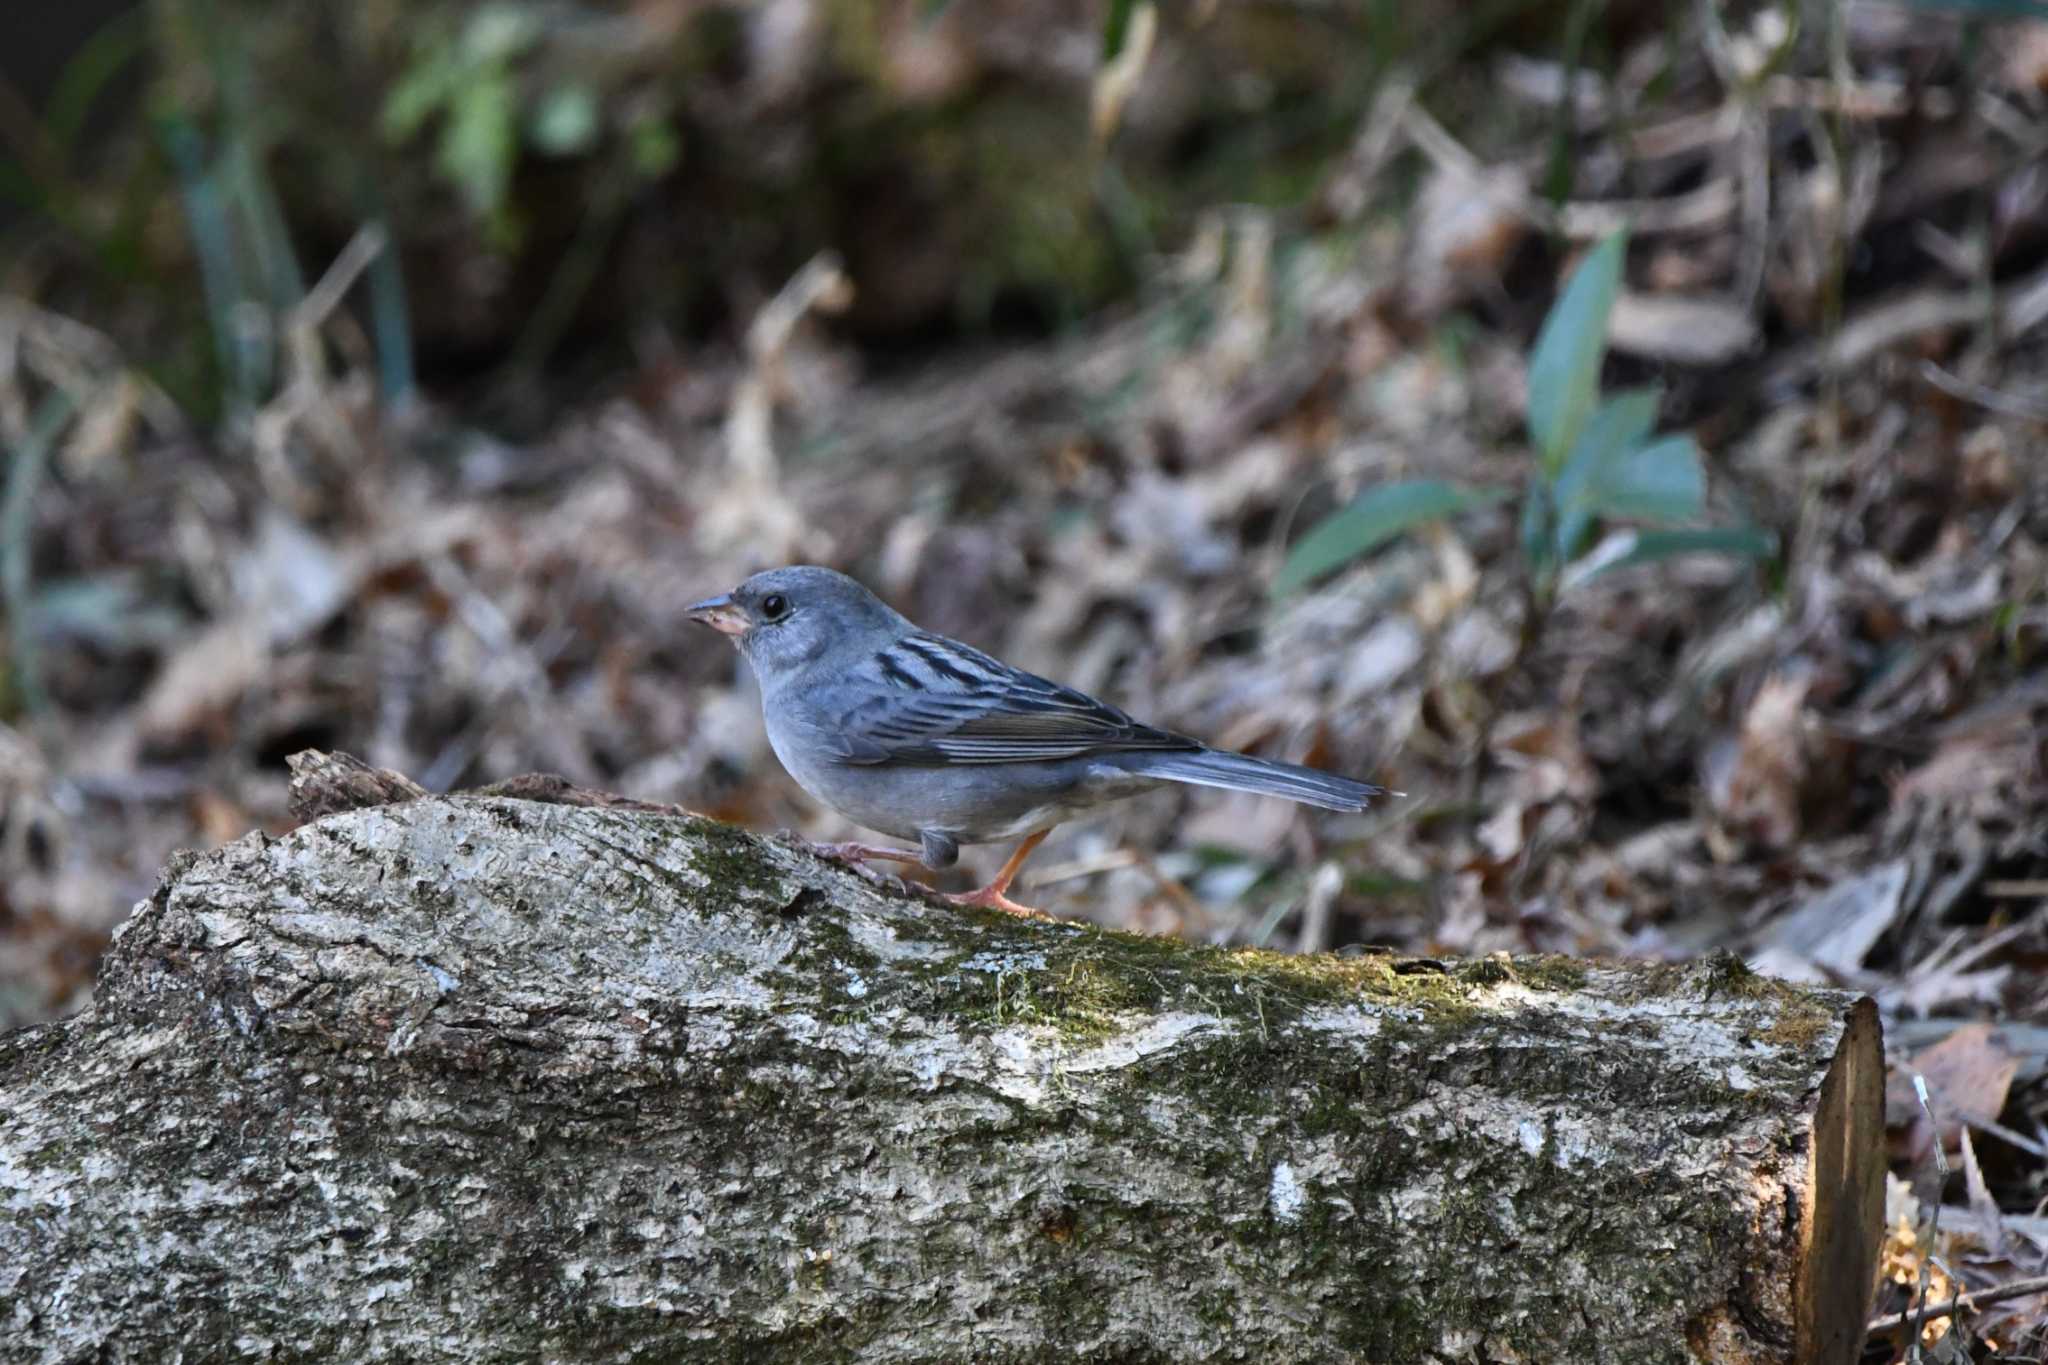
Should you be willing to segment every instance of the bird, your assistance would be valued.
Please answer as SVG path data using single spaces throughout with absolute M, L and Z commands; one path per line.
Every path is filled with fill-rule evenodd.
M 1399 793 L 1336 774 L 1212 747 L 1195 738 L 1139 722 L 1113 705 L 1005 663 L 961 642 L 922 630 L 850 576 L 821 566 L 791 566 L 756 573 L 730 591 L 688 605 L 687 617 L 729 637 L 757 674 L 767 736 L 782 766 L 809 795 L 862 827 L 918 844 L 915 849 L 851 842 L 819 846 L 819 851 L 860 867 L 872 858 L 950 868 L 965 844 L 1022 840 L 988 885 L 946 899 L 1025 916 L 1039 913 L 1007 895 L 1024 862 L 1055 826 L 1097 806 L 1175 783 L 1273 796 L 1334 811 L 1362 812 L 1373 798 Z

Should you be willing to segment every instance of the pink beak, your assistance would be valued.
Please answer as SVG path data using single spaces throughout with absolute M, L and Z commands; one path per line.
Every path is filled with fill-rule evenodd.
M 685 609 L 689 617 L 722 633 L 736 638 L 745 635 L 751 627 L 745 611 L 726 593 L 694 603 Z

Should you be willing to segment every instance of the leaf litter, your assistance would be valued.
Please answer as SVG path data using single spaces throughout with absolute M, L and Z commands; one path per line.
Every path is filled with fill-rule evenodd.
M 825 560 L 863 576 L 919 621 L 1218 743 L 1375 779 L 1412 795 L 1356 817 L 1176 790 L 1122 805 L 1055 835 L 1040 903 L 1096 922 L 1231 943 L 1682 958 L 1731 947 L 1765 970 L 1872 992 L 1892 1033 L 1894 1173 L 1879 1314 L 2039 1273 L 2048 1237 L 2048 785 L 2048 489 L 2037 456 L 2048 433 L 2048 205 L 2037 152 L 2048 143 L 2048 23 L 2011 21 L 1980 43 L 1943 15 L 1851 7 L 1835 49 L 1764 12 L 1732 30 L 1710 5 L 1698 51 L 1641 41 L 1598 72 L 1509 52 L 1496 69 L 1505 100 L 1574 111 L 1562 183 L 1550 134 L 1429 109 L 1428 87 L 1391 80 L 1299 215 L 1245 207 L 1204 215 L 1130 303 L 1051 338 L 877 368 L 833 314 L 889 301 L 828 255 L 759 297 L 752 329 L 652 346 L 639 370 L 566 397 L 546 429 L 517 442 L 469 426 L 459 408 L 387 410 L 336 299 L 380 247 L 353 242 L 291 325 L 283 383 L 247 420 L 203 437 L 107 333 L 43 300 L 0 298 L 0 427 L 18 449 L 54 393 L 76 409 L 35 483 L 8 490 L 27 527 L 7 606 L 14 661 L 35 673 L 0 730 L 0 1025 L 79 1009 L 99 950 L 171 850 L 287 824 L 285 755 L 306 746 L 346 750 L 446 791 L 538 768 L 753 826 L 845 837 L 775 766 L 743 668 L 681 608 L 777 560 Z M 1610 393 L 1656 382 L 1655 428 L 1697 444 L 1708 525 L 1768 531 L 1769 541 L 1669 558 L 1624 514 L 1540 613 L 1515 509 L 1535 462 L 1524 420 L 1565 448 L 1598 396 L 1531 375 L 1542 319 L 1576 264 L 1628 225 L 1605 330 Z M 987 53 L 946 17 L 898 27 L 885 67 L 902 88 L 958 90 Z M 1123 137 L 1192 38 L 1162 29 L 1096 84 L 1097 137 Z M 2039 1352 L 2048 1299 L 2036 1293 L 1926 1323 L 1921 1339 Z M 1350 508 L 1350 543 L 1289 574 L 1309 529 Z M 1394 497 L 1427 504 L 1424 528 L 1386 517 Z M 1930 1174 L 1937 1143 L 1961 1178 Z

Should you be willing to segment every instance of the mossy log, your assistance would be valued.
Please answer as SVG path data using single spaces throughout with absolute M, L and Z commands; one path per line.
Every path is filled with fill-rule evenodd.
M 1454 962 L 1224 951 L 955 908 L 878 888 L 800 848 L 685 815 L 494 796 L 403 799 L 178 859 L 118 936 L 88 1013 L 0 1039 L 0 1360 L 676 1360 L 1605 1362 L 1853 1360 L 1872 1276 L 1881 1192 L 1879 1036 L 1870 1002 L 1777 984 L 1727 962 L 1657 969 L 1537 959 Z

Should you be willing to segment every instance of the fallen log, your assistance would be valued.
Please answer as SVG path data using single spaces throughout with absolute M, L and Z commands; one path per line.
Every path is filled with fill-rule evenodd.
M 1879 1038 L 1871 1002 L 1761 979 L 1730 960 L 1667 968 L 1508 958 L 1460 962 L 1222 951 L 952 907 L 876 887 L 798 847 L 688 816 L 547 797 L 418 798 L 351 811 L 329 791 L 313 824 L 176 860 L 118 936 L 85 1015 L 0 1038 L 0 1360 L 874 1360 L 1851 1362 L 1861 1340 L 1876 1252 L 1882 1183 Z

